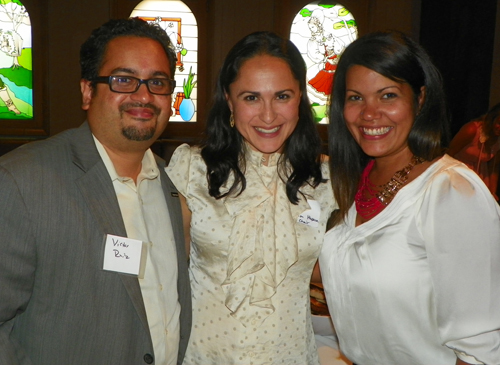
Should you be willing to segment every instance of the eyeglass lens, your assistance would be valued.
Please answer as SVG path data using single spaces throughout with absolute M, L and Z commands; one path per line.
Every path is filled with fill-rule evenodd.
M 145 80 L 141 80 L 134 77 L 128 76 L 112 76 L 110 79 L 110 86 L 112 91 L 128 93 L 132 93 L 137 91 L 141 84 L 145 83 L 149 91 L 154 94 L 160 94 L 164 95 L 173 93 L 174 84 L 171 80 L 164 78 L 156 78 Z

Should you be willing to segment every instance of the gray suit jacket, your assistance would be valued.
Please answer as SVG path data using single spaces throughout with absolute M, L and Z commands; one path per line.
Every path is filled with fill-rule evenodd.
M 138 278 L 102 270 L 104 237 L 107 233 L 126 237 L 126 232 L 111 179 L 98 153 L 87 123 L 79 128 L 69 130 L 46 140 L 25 145 L 0 158 L 0 365 L 34 364 L 109 365 L 145 364 L 153 363 L 154 353 Z M 178 290 L 181 307 L 181 339 L 178 362 L 182 363 L 191 327 L 191 303 L 180 206 L 175 187 L 164 172 L 164 160 L 158 159 L 163 187 L 177 245 L 178 275 Z

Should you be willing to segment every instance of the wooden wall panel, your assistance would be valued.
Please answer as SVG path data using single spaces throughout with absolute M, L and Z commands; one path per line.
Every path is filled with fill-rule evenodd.
M 109 7 L 106 1 L 100 1 L 90 4 L 86 1 L 82 2 L 77 2 L 65 0 L 49 0 L 50 8 L 48 23 L 48 38 L 49 67 L 48 78 L 49 90 L 50 134 L 55 134 L 66 129 L 81 125 L 86 115 L 81 108 L 79 53 L 81 44 L 86 40 L 92 31 L 110 18 Z
M 494 48 L 491 80 L 492 80 L 490 88 L 490 97 L 489 101 L 490 107 L 500 102 L 500 0 L 497 4 L 496 23 L 494 42 Z
M 377 31 L 394 30 L 404 32 L 418 41 L 420 17 L 419 19 L 420 0 L 409 1 L 393 0 L 371 0 L 369 3 L 369 15 L 368 32 Z

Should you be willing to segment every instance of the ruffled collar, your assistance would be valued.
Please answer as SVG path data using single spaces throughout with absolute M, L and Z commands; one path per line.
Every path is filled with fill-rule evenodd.
M 230 237 L 230 245 L 228 251 L 228 265 L 226 278 L 222 285 L 226 297 L 225 304 L 233 316 L 246 326 L 258 326 L 275 310 L 272 298 L 281 282 L 285 279 L 288 270 L 298 259 L 298 245 L 295 224 L 299 214 L 310 207 L 304 198 L 296 205 L 291 204 L 286 195 L 285 185 L 278 176 L 277 165 L 280 154 L 270 155 L 267 167 L 262 163 L 263 154 L 252 150 L 246 146 L 246 166 L 245 175 L 247 182 L 246 188 L 240 195 L 222 198 L 224 205 L 234 221 Z M 229 187 L 232 182 L 228 181 Z
M 263 153 L 254 150 L 250 147 L 248 143 L 244 143 L 244 147 L 246 163 L 254 165 L 256 167 L 276 167 L 280 158 L 283 155 L 280 153 L 273 153 L 266 159 L 270 161 L 268 161 L 266 165 L 264 163 L 266 160 Z

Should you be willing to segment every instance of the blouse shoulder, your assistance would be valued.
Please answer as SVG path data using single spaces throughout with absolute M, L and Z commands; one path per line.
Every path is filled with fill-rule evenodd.
M 448 155 L 444 155 L 441 159 L 436 162 L 425 183 L 427 185 L 424 190 L 427 197 L 431 196 L 442 204 L 449 200 L 455 202 L 460 201 L 464 202 L 473 200 L 488 205 L 492 203 L 496 204 L 489 190 L 484 183 L 476 173 L 461 162 Z
M 182 195 L 186 196 L 188 184 L 195 174 L 194 172 L 202 166 L 205 166 L 198 146 L 190 146 L 187 144 L 182 144 L 175 150 L 166 169 L 166 172 L 176 187 Z

